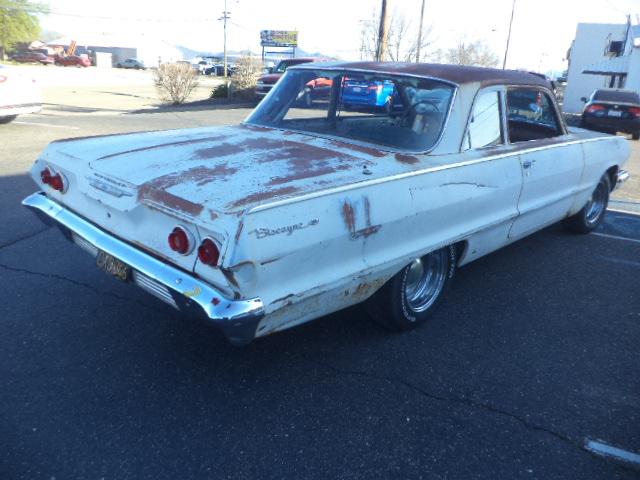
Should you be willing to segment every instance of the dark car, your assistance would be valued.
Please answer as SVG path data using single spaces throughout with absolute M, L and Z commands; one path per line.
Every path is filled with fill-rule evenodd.
M 631 134 L 634 140 L 640 139 L 640 95 L 636 91 L 617 89 L 596 89 L 588 99 L 583 97 L 582 101 L 586 102 L 583 110 L 580 125 L 583 128 L 610 133 L 622 132 Z
M 42 53 L 36 52 L 19 52 L 11 57 L 14 61 L 22 63 L 39 63 L 45 65 L 54 63 L 53 58 Z
M 116 66 L 117 68 L 134 69 L 142 69 L 142 70 L 146 69 L 145 65 L 141 61 L 134 58 L 128 58 L 124 60 L 117 63 Z
M 270 68 L 268 73 L 264 74 L 258 79 L 255 93 L 260 98 L 264 97 L 268 93 L 289 67 L 305 63 L 327 61 L 330 59 L 317 57 L 299 57 L 297 58 L 285 59 L 280 61 L 275 68 Z
M 91 62 L 89 58 L 84 56 L 68 55 L 70 56 L 59 57 L 55 59 L 55 64 L 63 66 L 71 66 L 86 67 L 91 66 Z

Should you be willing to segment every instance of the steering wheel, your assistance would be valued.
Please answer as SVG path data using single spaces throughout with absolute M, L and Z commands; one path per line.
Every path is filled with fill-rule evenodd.
M 426 100 L 420 100 L 410 105 L 400 118 L 399 123 L 400 125 L 404 124 L 411 117 L 418 113 L 417 108 L 420 105 L 428 105 L 433 112 L 440 112 L 438 105 L 433 101 L 424 99 Z

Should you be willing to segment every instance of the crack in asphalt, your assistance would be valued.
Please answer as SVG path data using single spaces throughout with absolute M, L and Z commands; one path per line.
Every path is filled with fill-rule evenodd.
M 585 453 L 589 454 L 591 453 L 584 449 L 584 445 L 568 436 L 532 422 L 524 418 L 510 412 L 485 403 L 478 402 L 470 399 L 457 397 L 449 397 L 435 394 L 405 379 L 378 375 L 367 371 L 349 370 L 342 369 L 321 361 L 305 359 L 310 363 L 317 365 L 330 370 L 339 375 L 346 375 L 363 377 L 402 385 L 420 395 L 436 401 L 448 403 L 454 403 L 468 407 L 484 410 L 494 414 L 498 414 L 509 418 L 518 422 L 529 430 L 542 432 L 552 436 L 557 439 L 576 448 Z
M 25 269 L 10 266 L 0 263 L 0 269 L 12 272 L 20 273 L 64 281 L 76 286 L 87 289 L 98 295 L 108 296 L 126 302 L 135 304 L 149 310 L 151 310 L 157 313 L 166 313 L 159 309 L 150 305 L 147 305 L 137 300 L 121 296 L 112 292 L 108 292 L 102 291 L 89 284 L 56 274 L 32 271 Z
M 32 238 L 44 232 L 49 230 L 52 226 L 45 226 L 39 230 L 23 236 L 4 244 L 0 244 L 0 249 L 8 248 L 21 242 Z

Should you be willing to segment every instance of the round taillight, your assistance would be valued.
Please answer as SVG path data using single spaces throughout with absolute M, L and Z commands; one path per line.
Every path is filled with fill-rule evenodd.
M 52 175 L 50 170 L 47 167 L 40 172 L 40 176 L 43 183 L 48 185 L 50 184 Z
M 192 236 L 183 228 L 178 226 L 174 228 L 168 237 L 168 241 L 170 248 L 174 251 L 183 255 L 190 253 L 193 247 Z
M 207 265 L 212 266 L 216 266 L 218 262 L 220 254 L 218 247 L 214 241 L 209 238 L 205 238 L 201 244 L 198 249 L 198 257 L 201 262 Z
M 40 172 L 40 176 L 43 183 L 50 186 L 53 189 L 62 193 L 65 193 L 67 184 L 64 177 L 59 173 L 53 173 L 49 168 L 45 168 Z

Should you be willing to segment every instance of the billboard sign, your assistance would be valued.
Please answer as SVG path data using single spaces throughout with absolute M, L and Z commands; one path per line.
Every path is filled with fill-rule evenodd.
M 260 33 L 262 47 L 298 47 L 298 31 L 266 30 L 262 30 Z

